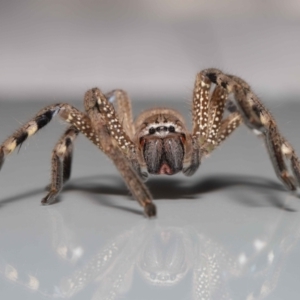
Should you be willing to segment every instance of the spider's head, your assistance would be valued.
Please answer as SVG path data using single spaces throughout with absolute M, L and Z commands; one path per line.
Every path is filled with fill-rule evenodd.
M 182 171 L 186 148 L 186 137 L 184 125 L 175 113 L 153 115 L 145 119 L 139 131 L 139 135 L 138 135 L 141 154 L 145 162 L 147 169 L 150 174 L 163 174 L 172 175 Z

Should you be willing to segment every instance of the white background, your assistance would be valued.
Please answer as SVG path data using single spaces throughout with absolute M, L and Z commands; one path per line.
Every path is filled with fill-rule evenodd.
M 247 80 L 260 95 L 268 94 L 269 99 L 281 100 L 287 94 L 300 95 L 300 2 L 296 0 L 279 1 L 241 0 L 206 1 L 178 0 L 119 0 L 115 1 L 71 0 L 1 0 L 0 8 L 0 101 L 25 101 L 29 99 L 48 102 L 58 101 L 64 97 L 79 100 L 87 89 L 97 86 L 106 91 L 115 88 L 124 88 L 137 100 L 153 98 L 160 100 L 164 98 L 180 100 L 190 98 L 196 72 L 206 67 L 217 67 L 240 76 Z

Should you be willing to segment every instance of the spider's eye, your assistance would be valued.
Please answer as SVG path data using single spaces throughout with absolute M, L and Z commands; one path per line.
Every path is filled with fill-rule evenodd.
M 165 126 L 160 126 L 156 128 L 157 133 L 158 132 L 163 131 L 168 131 L 168 128 Z
M 169 128 L 169 132 L 175 132 L 175 127 L 174 126 L 170 126 Z
M 155 130 L 152 126 L 149 130 L 149 134 L 154 134 L 155 132 Z

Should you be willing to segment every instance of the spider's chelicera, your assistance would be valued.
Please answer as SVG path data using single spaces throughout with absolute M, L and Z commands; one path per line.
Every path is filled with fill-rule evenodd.
M 56 145 L 52 153 L 52 178 L 49 192 L 42 201 L 43 205 L 53 203 L 60 192 L 65 182 L 70 178 L 72 161 L 73 143 L 78 134 L 82 133 L 87 137 L 112 160 L 122 176 L 133 196 L 144 208 L 145 215 L 149 217 L 156 215 L 156 209 L 149 191 L 143 182 L 151 174 L 163 174 L 172 175 L 182 171 L 187 176 L 193 175 L 200 165 L 201 159 L 209 154 L 237 128 L 243 122 L 256 134 L 264 138 L 266 146 L 276 174 L 288 190 L 295 190 L 300 184 L 300 162 L 293 148 L 280 133 L 273 117 L 253 92 L 248 84 L 240 78 L 232 75 L 225 74 L 216 69 L 206 69 L 197 74 L 194 88 L 192 109 L 193 127 L 191 131 L 187 130 L 183 117 L 175 110 L 164 108 L 155 108 L 142 113 L 133 121 L 131 109 L 131 103 L 126 93 L 122 90 L 115 90 L 104 95 L 97 87 L 86 92 L 84 100 L 85 114 L 68 104 L 60 103 L 48 106 L 43 109 L 31 120 L 7 139 L 0 147 L 0 169 L 6 156 L 12 152 L 28 138 L 50 122 L 56 114 L 70 125 Z M 228 116 L 224 117 L 225 110 L 229 112 Z M 291 175 L 286 162 L 290 164 Z

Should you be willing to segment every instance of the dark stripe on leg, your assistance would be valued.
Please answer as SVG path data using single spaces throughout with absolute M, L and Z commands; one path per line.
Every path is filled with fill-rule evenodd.
M 293 173 L 296 179 L 299 186 L 300 186 L 300 163 L 298 158 L 294 152 L 291 158 L 291 165 Z
M 16 142 L 16 146 L 18 146 L 22 144 L 27 138 L 28 136 L 28 132 L 24 131 L 25 132 L 20 132 L 20 135 L 19 136 L 15 138 Z
M 54 151 L 52 158 L 52 182 L 51 184 L 49 193 L 42 199 L 41 203 L 44 205 L 53 204 L 51 203 L 55 202 L 56 197 L 59 193 L 62 187 L 63 183 L 62 172 L 63 174 L 62 166 L 62 162 L 60 157 Z
M 64 158 L 63 163 L 63 181 L 64 183 L 68 181 L 71 175 L 72 167 L 72 161 L 73 157 L 72 152 Z
M 67 149 L 65 156 L 63 159 L 63 182 L 65 183 L 70 178 L 72 169 L 73 150 L 73 143 L 71 138 L 69 137 L 68 136 L 65 140 L 65 145 Z M 72 133 L 73 130 L 74 132 L 76 137 L 78 135 L 79 131 L 76 129 L 73 128 L 66 131 L 65 135 L 68 135 Z
M 63 160 L 63 181 L 64 183 L 69 179 L 71 175 L 72 163 L 72 156 L 73 158 L 72 152 L 73 148 L 72 141 L 70 137 L 67 137 L 65 140 L 65 145 L 67 149 L 66 155 Z
M 0 169 L 1 169 L 4 162 L 4 152 L 3 147 L 0 147 Z
M 62 182 L 64 183 L 70 178 L 71 174 L 72 167 L 73 147 L 73 143 L 75 139 L 79 133 L 79 130 L 74 126 L 70 126 L 61 137 L 57 144 L 56 145 L 53 151 L 60 159 L 60 166 L 62 174 Z M 56 172 L 55 168 L 58 164 L 54 162 L 52 165 L 52 181 L 55 181 L 55 172 Z M 51 158 L 55 161 L 56 157 L 53 153 L 53 158 Z M 61 176 L 60 173 L 56 173 L 59 174 L 56 176 Z
M 65 144 L 67 148 L 72 144 L 72 143 L 71 139 L 68 137 L 67 139 L 66 137 Z
M 50 122 L 53 116 L 59 111 L 61 107 L 65 106 L 67 104 L 58 104 L 54 105 L 51 105 L 41 110 L 35 117 L 25 124 L 19 129 L 17 130 L 8 138 L 0 145 L 0 169 L 3 164 L 5 157 L 14 151 L 16 147 L 21 146 L 24 141 L 29 137 L 36 133 L 39 129 L 43 127 Z
M 215 73 L 207 73 L 206 75 L 210 80 L 212 82 L 215 84 L 217 83 L 217 77 Z
M 266 144 L 270 158 L 277 176 L 282 182 L 288 190 L 296 190 L 296 183 L 293 177 L 289 175 L 284 159 L 281 149 L 281 144 L 282 138 L 277 129 L 275 122 L 271 120 L 267 129 L 264 135 Z
M 49 123 L 51 120 L 55 111 L 47 110 L 49 111 L 47 111 L 43 114 L 37 117 L 35 120 L 37 124 L 38 129 L 40 129 Z

